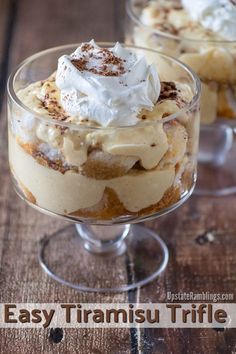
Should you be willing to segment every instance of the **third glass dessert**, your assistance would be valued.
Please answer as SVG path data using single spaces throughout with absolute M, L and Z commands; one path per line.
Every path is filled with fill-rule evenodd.
M 229 0 L 198 0 L 194 1 L 188 0 L 153 0 L 149 1 L 127 0 L 129 19 L 126 36 L 127 43 L 159 50 L 176 57 L 193 68 L 200 77 L 202 82 L 201 115 L 201 122 L 207 124 L 217 122 L 214 126 L 202 126 L 202 131 L 200 147 L 200 161 L 207 166 L 200 165 L 199 175 L 203 180 L 200 187 L 206 193 L 217 195 L 228 194 L 236 191 L 236 174 L 232 167 L 235 158 L 236 148 L 233 144 L 233 131 L 229 127 L 235 127 L 236 111 L 236 2 Z
M 80 45 L 77 49 L 73 46 L 65 46 L 40 53 L 28 59 L 12 75 L 9 82 L 9 160 L 12 173 L 18 193 L 34 207 L 74 221 L 89 224 L 114 224 L 137 221 L 150 217 L 158 216 L 179 206 L 192 192 L 196 177 L 196 161 L 198 142 L 199 114 L 198 106 L 199 94 L 199 82 L 191 71 L 173 59 L 151 51 L 149 52 L 155 59 L 155 64 L 148 62 L 142 49 L 121 46 L 118 42 L 112 47 L 105 44 L 101 47 L 92 41 Z M 88 234 L 97 233 L 87 229 L 86 240 L 88 249 L 94 248 L 95 243 L 88 245 Z M 124 235 L 126 229 L 122 226 L 119 232 Z M 83 227 L 78 225 L 77 229 L 83 234 Z M 129 289 L 119 284 L 118 289 Z M 89 288 L 80 284 L 76 288 Z M 110 229 L 106 228 L 105 234 L 109 234 Z M 100 250 L 104 251 L 102 240 Z M 144 274 L 147 279 L 151 274 Z M 129 288 L 135 287 L 132 283 Z M 78 252 L 75 256 L 77 262 Z

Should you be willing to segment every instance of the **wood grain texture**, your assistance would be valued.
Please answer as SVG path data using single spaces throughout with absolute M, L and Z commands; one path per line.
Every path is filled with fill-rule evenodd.
M 164 274 L 151 284 L 140 290 L 111 295 L 104 295 L 82 293 L 60 285 L 49 279 L 42 271 L 38 263 L 37 254 L 38 242 L 44 234 L 50 234 L 64 227 L 64 222 L 42 215 L 30 208 L 15 195 L 9 176 L 6 146 L 6 105 L 1 108 L 0 135 L 0 153 L 1 161 L 0 184 L 1 188 L 0 199 L 0 302 L 128 302 L 165 302 L 167 291 L 175 293 L 179 291 L 193 292 L 232 293 L 236 296 L 236 217 L 235 197 L 215 199 L 194 197 L 175 212 L 158 220 L 146 223 L 147 226 L 157 231 L 167 243 L 170 251 L 170 259 L 168 267 Z M 60 44 L 85 41 L 92 37 L 98 40 L 122 40 L 123 32 L 118 18 L 124 18 L 124 1 L 119 0 L 61 0 L 39 1 L 23 0 L 19 1 L 9 0 L 1 0 L 0 5 L 0 62 L 5 61 L 4 67 L 5 73 L 2 77 L 2 85 L 6 84 L 7 72 L 29 55 L 37 51 Z M 236 353 L 236 330 L 219 332 L 214 329 L 200 330 L 181 329 L 131 330 L 122 329 L 96 330 L 68 329 L 63 331 L 63 337 L 59 343 L 55 343 L 55 335 L 49 330 L 13 330 L 0 330 L 0 354 L 55 353 L 88 353 L 103 354 L 142 353 L 195 354 Z M 214 235 L 214 242 L 199 242 L 199 238 L 210 230 Z

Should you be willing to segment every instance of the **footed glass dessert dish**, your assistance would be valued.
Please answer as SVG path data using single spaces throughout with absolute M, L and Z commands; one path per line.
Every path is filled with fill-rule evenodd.
M 127 12 L 126 43 L 154 49 L 177 58 L 184 63 L 190 66 L 200 77 L 202 85 L 201 110 L 201 126 L 198 169 L 198 180 L 195 193 L 206 195 L 218 196 L 231 194 L 236 192 L 236 170 L 234 164 L 236 153 L 236 139 L 235 134 L 236 120 L 236 1 L 224 0 L 167 0 L 127 0 Z
M 9 116 L 9 163 L 16 192 L 28 204 L 39 211 L 75 223 L 76 229 L 69 226 L 42 240 L 40 244 L 39 260 L 44 270 L 54 279 L 73 288 L 86 291 L 125 291 L 141 286 L 151 281 L 165 269 L 168 259 L 167 247 L 157 234 L 137 223 L 159 217 L 177 208 L 191 195 L 196 181 L 196 164 L 198 148 L 200 82 L 194 73 L 183 64 L 172 58 L 154 51 L 132 46 L 122 46 L 118 43 L 96 43 L 92 41 L 78 45 L 69 45 L 53 48 L 36 54 L 25 60 L 11 75 L 8 82 Z

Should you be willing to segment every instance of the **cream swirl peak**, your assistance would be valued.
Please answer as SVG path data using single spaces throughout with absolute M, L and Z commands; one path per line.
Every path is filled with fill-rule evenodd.
M 145 109 L 152 110 L 160 94 L 160 81 L 154 65 L 149 65 L 144 57 L 139 57 L 133 52 L 124 48 L 117 42 L 113 48 L 100 48 L 93 40 L 87 43 L 83 43 L 72 55 L 64 55 L 59 58 L 56 79 L 56 84 L 61 91 L 61 103 L 66 112 L 74 116 L 79 116 L 96 122 L 102 126 L 134 125 L 138 122 L 137 116 L 141 109 Z
M 194 21 L 198 21 L 201 25 L 207 29 L 211 30 L 227 40 L 236 40 L 236 0 L 194 0 L 196 1 L 188 0 L 182 0 L 182 4 Z

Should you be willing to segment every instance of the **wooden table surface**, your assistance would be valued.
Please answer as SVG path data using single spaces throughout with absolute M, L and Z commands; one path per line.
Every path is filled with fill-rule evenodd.
M 175 293 L 179 291 L 196 292 L 208 291 L 212 293 L 232 293 L 236 296 L 236 217 L 235 196 L 216 199 L 192 197 L 186 204 L 173 213 L 154 221 L 146 223 L 148 227 L 158 231 L 169 247 L 170 259 L 167 270 L 154 282 L 138 291 L 110 295 L 104 294 L 82 293 L 58 284 L 47 277 L 40 268 L 37 257 L 38 242 L 43 235 L 52 233 L 64 226 L 64 222 L 43 215 L 33 210 L 17 197 L 10 180 L 7 160 L 6 115 L 6 100 L 5 87 L 7 77 L 12 68 L 29 55 L 43 49 L 62 44 L 84 41 L 93 38 L 106 41 L 115 40 L 123 41 L 123 29 L 120 21 L 124 16 L 124 0 L 52 0 L 48 1 L 16 0 L 0 0 L 0 99 L 1 116 L 0 125 L 1 162 L 0 179 L 0 302 L 113 302 L 165 302 L 167 290 Z M 221 331 L 213 329 L 102 329 L 91 330 L 79 329 L 64 329 L 61 342 L 50 329 L 40 330 L 0 329 L 0 353 L 8 354 L 39 353 L 102 353 L 120 354 L 125 353 L 194 353 L 236 353 L 236 331 L 232 329 Z M 203 235 L 210 231 L 214 234 L 214 241 L 209 243 Z

